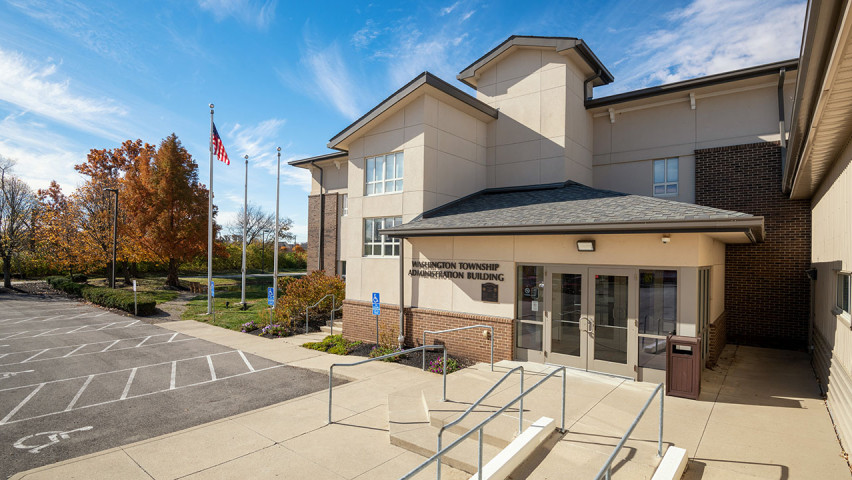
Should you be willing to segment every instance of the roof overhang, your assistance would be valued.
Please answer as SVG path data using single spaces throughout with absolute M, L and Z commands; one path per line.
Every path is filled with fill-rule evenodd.
M 850 13 L 852 3 L 821 0 L 811 0 L 808 5 L 794 105 L 791 133 L 782 178 L 782 189 L 794 199 L 808 199 L 814 194 L 852 135 L 852 123 L 849 119 L 849 113 L 852 109 L 852 32 Z
M 430 237 L 439 236 L 465 236 L 573 234 L 639 234 L 662 233 L 739 233 L 743 237 L 719 236 L 730 239 L 725 243 L 740 243 L 744 240 L 751 243 L 758 243 L 764 241 L 764 217 L 748 217 L 740 219 L 710 220 L 693 220 L 654 222 L 573 224 L 559 225 L 506 225 L 479 227 L 441 228 L 442 229 L 395 228 L 380 230 L 380 234 L 396 238 Z
M 565 55 L 572 53 L 576 54 L 589 68 L 592 73 L 600 75 L 593 80 L 593 86 L 600 86 L 613 82 L 613 76 L 582 39 L 571 37 L 557 37 L 523 36 L 513 35 L 496 47 L 475 61 L 457 75 L 457 79 L 475 89 L 480 71 L 494 61 L 507 55 L 518 48 L 553 48 L 558 53 Z
M 348 152 L 344 151 L 339 152 L 334 152 L 302 159 L 293 160 L 287 163 L 289 165 L 303 168 L 307 168 L 316 163 L 320 163 L 324 162 L 329 163 L 340 162 L 348 157 Z
M 427 93 L 485 122 L 489 122 L 497 118 L 498 114 L 497 110 L 472 96 L 453 86 L 429 72 L 424 72 L 395 92 L 372 109 L 332 138 L 327 145 L 330 149 L 348 150 L 349 144 L 356 135 L 366 130 L 370 125 L 381 121 L 396 112 L 415 99 Z
M 737 82 L 772 75 L 777 75 L 782 68 L 787 72 L 798 69 L 799 59 L 793 59 L 727 72 L 705 76 L 678 82 L 656 86 L 588 100 L 584 103 L 587 109 L 592 109 L 641 100 L 682 92 L 692 91 Z

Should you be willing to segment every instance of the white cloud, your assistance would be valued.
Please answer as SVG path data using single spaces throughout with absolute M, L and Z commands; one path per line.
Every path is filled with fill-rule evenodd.
M 275 16 L 275 12 L 278 0 L 198 0 L 198 3 L 201 8 L 213 14 L 217 21 L 221 21 L 228 17 L 233 17 L 243 23 L 255 26 L 261 29 L 267 28 L 271 23 Z
M 442 8 L 440 12 L 441 17 L 442 16 L 447 15 L 451 13 L 458 7 L 461 2 L 459 1 L 458 1 L 447 7 Z
M 364 48 L 368 46 L 372 40 L 376 38 L 381 32 L 375 28 L 375 24 L 372 19 L 368 19 L 363 27 L 353 34 L 352 39 L 352 43 L 359 48 Z
M 228 135 L 231 146 L 230 148 L 234 153 L 233 158 L 242 160 L 244 155 L 249 155 L 249 168 L 264 168 L 274 175 L 277 155 L 277 147 L 281 145 L 278 140 L 280 128 L 286 123 L 284 119 L 273 118 L 262 121 L 255 125 L 245 126 L 237 124 L 231 129 Z
M 323 48 L 318 47 L 315 43 L 306 37 L 306 49 L 300 60 L 305 69 L 307 76 L 296 78 L 281 74 L 285 82 L 296 84 L 296 89 L 307 92 L 316 98 L 330 105 L 347 118 L 353 120 L 359 117 L 363 112 L 357 101 L 361 97 L 362 90 L 354 80 L 338 46 L 333 44 Z
M 39 63 L 29 60 L 19 53 L 0 50 L 0 101 L 6 102 L 28 112 L 32 112 L 75 128 L 107 138 L 117 140 L 122 137 L 116 127 L 116 120 L 126 115 L 126 108 L 111 99 L 89 97 L 72 92 L 70 79 L 58 79 L 58 65 L 54 62 Z
M 806 4 L 802 1 L 740 0 L 721 2 L 714 0 L 695 0 L 686 7 L 672 11 L 667 17 L 669 25 L 636 40 L 617 75 L 618 81 L 605 93 L 607 94 L 708 75 L 791 58 L 798 56 Z

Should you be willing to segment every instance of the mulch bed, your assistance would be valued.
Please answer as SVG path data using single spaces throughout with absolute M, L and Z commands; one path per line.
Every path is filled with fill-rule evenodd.
M 395 363 L 418 368 L 422 368 L 422 355 L 424 351 L 419 351 L 408 353 L 401 359 Z M 370 353 L 375 346 L 373 343 L 362 343 L 350 352 L 349 356 L 369 357 Z M 439 350 L 433 351 L 425 351 L 427 368 L 430 362 L 443 358 L 443 353 Z M 448 354 L 448 358 L 453 358 L 458 362 L 460 370 L 471 366 L 477 362 L 466 359 L 455 357 Z

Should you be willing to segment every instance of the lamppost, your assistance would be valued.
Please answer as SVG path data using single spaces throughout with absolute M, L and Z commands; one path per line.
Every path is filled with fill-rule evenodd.
M 111 188 L 106 188 L 105 191 L 111 192 L 115 194 L 114 212 L 113 225 L 113 237 L 112 260 L 112 273 L 110 281 L 110 288 L 115 288 L 116 260 L 117 231 L 117 223 L 118 201 L 118 190 Z
M 280 181 L 280 169 L 281 147 L 277 147 L 277 166 L 276 189 L 275 227 L 274 257 L 273 268 L 273 309 L 277 304 L 278 284 L 277 280 L 278 274 L 279 237 L 279 203 Z
M 242 269 L 241 292 L 241 306 L 244 310 L 246 307 L 245 295 L 246 279 L 246 246 L 247 224 L 248 219 L 247 216 L 247 175 L 249 154 L 244 156 L 245 160 L 245 177 L 244 200 L 243 230 L 242 241 Z

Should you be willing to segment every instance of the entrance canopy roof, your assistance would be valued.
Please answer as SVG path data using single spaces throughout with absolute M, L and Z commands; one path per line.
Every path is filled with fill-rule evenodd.
M 694 232 L 709 233 L 727 243 L 762 242 L 764 235 L 763 217 L 732 211 L 650 197 L 592 188 L 572 181 L 564 183 L 484 190 L 424 213 L 410 222 L 380 232 L 393 237 L 449 236 L 468 235 L 562 234 L 669 233 Z

